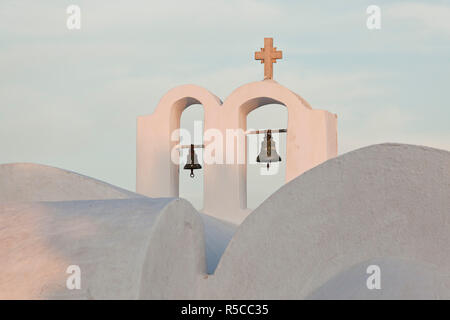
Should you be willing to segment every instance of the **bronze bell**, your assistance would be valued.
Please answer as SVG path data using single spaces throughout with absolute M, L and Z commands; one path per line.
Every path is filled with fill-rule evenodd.
M 267 163 L 267 169 L 269 169 L 270 163 L 273 162 L 277 162 L 281 161 L 281 157 L 279 155 L 276 150 L 275 143 L 275 142 L 272 138 L 271 130 L 267 130 L 264 140 L 261 144 L 261 150 L 256 160 L 258 162 L 262 162 Z
M 198 159 L 196 154 L 194 150 L 194 144 L 191 144 L 190 147 L 189 153 L 187 157 L 186 164 L 184 167 L 185 170 L 191 170 L 190 177 L 193 178 L 194 178 L 194 170 L 199 169 L 203 168 L 202 167 L 198 162 Z

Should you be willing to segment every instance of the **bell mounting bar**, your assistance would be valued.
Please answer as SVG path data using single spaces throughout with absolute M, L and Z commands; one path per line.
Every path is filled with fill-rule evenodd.
M 287 131 L 287 129 L 264 129 L 266 130 L 262 130 L 246 131 L 245 133 L 246 135 L 253 134 L 262 134 L 270 132 L 273 133 L 286 133 Z
M 183 149 L 187 148 L 187 149 L 191 148 L 191 144 L 187 145 L 179 145 L 175 148 L 179 149 Z M 193 145 L 194 148 L 205 148 L 205 145 L 203 144 L 199 145 Z

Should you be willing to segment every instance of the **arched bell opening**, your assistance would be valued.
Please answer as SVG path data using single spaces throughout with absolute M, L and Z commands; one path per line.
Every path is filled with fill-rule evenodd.
M 204 109 L 201 104 L 193 104 L 182 111 L 180 119 L 180 138 L 179 143 L 181 147 L 179 150 L 179 164 L 178 168 L 179 176 L 179 197 L 188 200 L 198 210 L 203 209 L 204 197 L 204 177 L 203 154 L 203 148 L 200 147 L 203 145 Z M 194 154 L 191 154 L 191 144 L 194 145 Z M 196 165 L 192 165 L 192 157 Z
M 279 129 L 286 129 L 288 125 L 288 111 L 286 107 L 280 104 L 269 104 L 257 108 L 247 114 L 246 124 L 247 132 L 261 130 L 262 132 L 258 134 L 248 134 L 246 140 L 246 152 L 247 208 L 253 209 L 260 205 L 263 201 L 283 185 L 285 184 L 286 168 L 286 149 L 287 133 L 283 133 L 275 132 Z M 272 132 L 266 132 L 266 130 L 271 128 Z M 272 143 L 267 143 L 268 139 Z M 281 157 L 281 161 L 275 161 L 280 159 Z

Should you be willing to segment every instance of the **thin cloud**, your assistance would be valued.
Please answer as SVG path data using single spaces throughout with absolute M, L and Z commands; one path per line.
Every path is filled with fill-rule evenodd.
M 446 34 L 446 35 L 450 35 L 450 8 L 448 5 L 427 3 L 412 3 L 398 3 L 388 6 L 386 10 L 388 16 L 393 19 L 408 20 L 412 22 L 419 22 L 418 27 L 423 31 Z

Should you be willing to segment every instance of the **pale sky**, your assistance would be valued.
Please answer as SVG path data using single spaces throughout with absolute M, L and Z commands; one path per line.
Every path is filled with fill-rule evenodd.
M 32 162 L 50 165 L 84 174 L 130 190 L 135 190 L 135 150 L 136 116 L 152 113 L 160 98 L 170 89 L 178 85 L 192 83 L 205 87 L 223 99 L 242 84 L 263 79 L 263 66 L 253 59 L 253 52 L 263 47 L 263 37 L 274 37 L 274 46 L 283 51 L 283 59 L 274 65 L 274 79 L 303 97 L 316 109 L 325 109 L 338 115 L 338 145 L 340 154 L 368 145 L 385 142 L 398 142 L 424 145 L 450 150 L 450 109 L 448 97 L 450 81 L 450 1 L 250 1 L 246 0 L 228 1 L 129 1 L 1 0 L 0 5 L 0 163 Z M 249 121 L 257 127 L 274 126 L 285 121 L 286 114 L 275 108 L 250 115 Z M 81 7 L 81 30 L 68 30 L 66 26 L 66 9 L 71 3 Z M 368 30 L 366 26 L 366 7 L 377 4 L 381 9 L 381 30 Z M 266 182 L 250 201 L 256 205 L 282 184 L 282 179 L 275 183 Z M 198 190 L 198 182 L 192 187 L 182 180 L 181 190 Z M 193 108 L 192 115 L 182 117 L 185 124 L 199 115 Z M 193 195 L 193 202 L 198 201 L 198 195 Z

